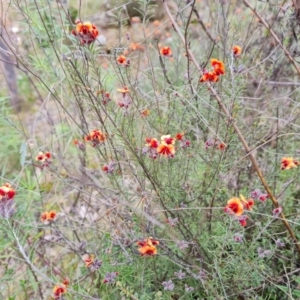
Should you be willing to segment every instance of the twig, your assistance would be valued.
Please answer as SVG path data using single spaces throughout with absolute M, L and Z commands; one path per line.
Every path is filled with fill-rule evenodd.
M 209 82 L 207 84 L 208 88 L 213 95 L 217 101 L 222 110 L 228 118 L 232 125 L 235 131 L 243 145 L 245 150 L 249 157 L 255 170 L 261 181 L 275 208 L 279 207 L 279 204 L 277 200 L 266 181 L 264 176 L 261 171 L 255 158 L 248 144 L 239 128 L 230 114 L 230 113 L 222 101 L 222 100 L 216 91 Z M 289 223 L 283 213 L 279 215 L 283 222 L 285 227 L 288 231 L 296 247 L 300 258 L 300 245 Z M 163 1 L 164 8 L 174 27 L 183 44 L 185 45 L 185 40 L 182 34 L 178 25 L 174 19 L 165 0 L 161 0 Z M 203 73 L 196 59 L 190 49 L 187 49 L 188 55 L 198 70 L 202 77 Z M 293 59 L 289 54 L 289 53 L 282 45 L 277 36 L 273 33 L 276 37 L 279 44 L 280 43 L 284 50 L 286 51 L 287 55 L 293 64 L 295 63 Z M 295 67 L 300 76 L 300 71 L 296 65 Z

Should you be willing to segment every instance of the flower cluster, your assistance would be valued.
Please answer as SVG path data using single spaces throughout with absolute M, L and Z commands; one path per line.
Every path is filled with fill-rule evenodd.
M 207 150 L 212 147 L 214 147 L 219 150 L 224 151 L 226 149 L 227 145 L 223 142 L 219 141 L 221 140 L 215 139 L 210 139 L 205 142 L 205 149 Z
M 63 295 L 67 293 L 67 289 L 69 286 L 69 281 L 68 279 L 64 279 L 62 283 L 55 285 L 53 289 L 53 295 L 55 300 L 61 300 L 63 299 Z
M 87 254 L 87 253 L 82 256 L 83 263 L 84 262 L 86 267 L 90 269 L 92 272 L 98 269 L 102 265 L 102 261 L 100 261 L 97 259 L 96 259 L 94 254 Z
M 46 153 L 40 152 L 39 152 L 35 159 L 35 160 L 40 162 L 41 164 L 41 168 L 48 167 L 52 162 L 51 157 L 52 159 L 52 156 L 50 152 L 44 152 Z
M 13 199 L 16 193 L 9 183 L 5 183 L 4 185 L 0 187 L 0 216 L 5 217 L 3 218 L 8 218 L 12 216 L 14 212 L 14 203 Z
M 159 241 L 155 240 L 154 239 L 150 237 L 151 238 L 144 239 L 143 241 L 139 241 L 138 240 L 137 245 L 141 246 L 138 249 L 139 253 L 140 251 L 141 256 L 152 256 L 157 254 L 156 244 L 157 245 L 159 245 Z
M 165 135 L 161 136 L 161 140 L 160 142 L 155 138 L 148 137 L 145 141 L 146 141 L 145 147 L 142 149 L 142 153 L 144 154 L 148 153 L 149 157 L 153 159 L 156 159 L 158 155 L 164 156 L 166 157 L 173 158 L 175 154 L 176 150 L 174 145 L 175 145 L 176 140 L 180 142 L 180 147 L 185 148 L 189 147 L 191 143 L 189 140 L 186 140 L 183 133 L 177 133 L 174 139 L 171 135 Z
M 225 73 L 225 66 L 223 62 L 213 58 L 212 60 L 211 58 L 211 65 L 213 69 L 212 71 L 209 71 L 205 69 L 203 72 L 203 76 L 200 78 L 200 82 L 206 82 L 208 81 L 213 82 L 217 82 L 219 78 L 220 75 L 224 75 Z
M 240 198 L 236 197 L 232 198 L 228 201 L 226 206 L 224 209 L 225 212 L 231 215 L 234 215 L 235 217 L 243 227 L 246 226 L 246 222 L 248 218 L 248 216 L 247 215 L 243 215 L 245 209 L 246 210 L 251 210 L 254 205 L 254 200 L 251 198 L 247 199 L 242 195 L 240 195 Z
M 97 27 L 91 23 L 89 22 L 84 22 L 84 23 L 78 20 L 77 22 L 76 20 L 76 28 L 72 30 L 72 34 L 80 39 L 80 44 L 84 45 L 85 44 L 90 44 L 95 41 L 99 33 Z
M 92 131 L 87 135 L 85 137 L 85 141 L 91 141 L 93 147 L 95 147 L 100 144 L 100 145 L 104 143 L 106 139 L 106 135 L 99 130 L 97 129 L 96 129 Z
M 57 213 L 54 211 L 48 211 L 50 212 L 45 212 L 41 213 L 40 219 L 44 224 L 48 224 L 55 221 L 57 217 Z
M 296 160 L 291 157 L 283 157 L 281 160 L 281 170 L 288 170 L 292 168 L 297 168 L 298 164 L 299 166 L 299 161 Z

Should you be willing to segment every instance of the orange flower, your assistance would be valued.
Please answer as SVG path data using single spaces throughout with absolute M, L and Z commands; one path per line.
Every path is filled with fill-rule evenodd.
M 239 216 L 243 214 L 244 208 L 243 204 L 239 198 L 235 197 L 228 200 L 227 205 L 224 209 L 225 212 Z
M 150 113 L 150 110 L 146 109 L 147 110 L 142 111 L 142 113 L 141 113 L 143 117 L 147 117 Z
M 163 47 L 160 49 L 160 53 L 162 56 L 171 57 L 172 57 L 172 51 L 170 47 L 166 46 L 167 47 Z
M 43 212 L 40 217 L 40 219 L 42 222 L 46 222 L 47 220 L 48 213 L 47 212 Z
M 95 259 L 95 258 L 94 254 L 84 254 L 82 257 L 83 260 L 86 266 L 86 267 L 90 267 L 93 263 Z
M 184 138 L 184 133 L 182 132 L 183 133 L 178 133 L 175 135 L 175 139 L 180 141 L 181 140 Z
M 49 224 L 49 222 L 51 222 L 55 221 L 56 217 L 57 217 L 57 213 L 55 211 L 51 211 L 49 212 L 45 212 L 41 213 L 40 220 L 45 223 Z
M 118 92 L 120 92 L 124 95 L 127 93 L 131 92 L 130 91 L 125 85 L 122 89 L 117 89 Z
M 62 282 L 62 284 L 66 286 L 67 288 L 70 284 L 70 280 L 68 278 L 64 278 Z
M 126 65 L 127 61 L 127 58 L 123 55 L 121 55 L 117 57 L 117 60 L 118 64 L 122 65 Z
M 157 153 L 158 153 L 164 156 L 170 157 L 174 157 L 175 151 L 175 149 L 173 145 L 172 144 L 168 144 L 164 142 L 160 144 L 157 149 Z
M 225 143 L 221 142 L 220 142 L 216 144 L 216 149 L 218 149 L 222 151 L 224 151 L 226 147 L 227 147 Z
M 14 189 L 13 189 L 9 183 L 5 183 L 1 188 L 0 186 L 0 200 L 4 199 L 2 198 L 8 199 L 12 199 L 15 195 L 16 193 Z
M 77 21 L 76 24 L 76 28 L 72 30 L 72 34 L 76 36 L 80 39 L 80 43 L 83 44 L 90 44 L 95 41 L 99 33 L 97 27 L 89 22 L 85 22 Z
M 156 244 L 157 246 L 159 243 L 160 242 L 151 238 L 147 238 L 149 239 L 144 239 L 144 241 L 141 241 L 137 242 L 137 245 L 141 246 L 140 247 L 138 250 L 142 256 L 152 256 L 157 254 Z
M 219 76 L 220 75 L 224 75 L 225 73 L 225 66 L 223 62 L 216 59 L 211 59 L 211 64 L 214 70 L 214 73 Z
M 281 160 L 281 170 L 287 170 L 293 168 L 297 168 L 297 166 L 299 163 L 299 161 L 295 160 L 291 157 L 283 157 Z
M 57 215 L 58 214 L 54 211 L 50 211 L 49 213 L 48 211 L 47 220 L 52 221 L 54 221 L 56 219 Z
M 170 136 L 172 135 L 165 135 L 161 136 L 161 140 L 163 144 L 164 143 L 168 145 L 173 144 L 171 145 L 175 144 L 175 139 Z
M 67 293 L 67 289 L 65 285 L 63 284 L 57 284 L 59 285 L 55 285 L 53 289 L 54 298 L 57 299 L 61 299 L 62 295 L 66 293 Z
M 217 82 L 219 78 L 218 77 L 218 76 L 214 71 L 210 72 L 206 72 L 208 71 L 204 72 L 202 77 L 201 77 L 199 81 L 202 82 L 206 82 L 208 81 L 213 82 Z
M 92 146 L 94 147 L 105 142 L 106 138 L 106 135 L 99 130 L 97 129 L 94 130 L 88 134 L 85 138 L 86 141 L 90 141 L 92 142 Z
M 157 139 L 155 138 L 146 138 L 146 140 L 145 140 L 147 144 L 145 145 L 151 148 L 157 148 L 159 145 L 159 143 Z
M 237 57 L 235 58 L 239 57 L 242 51 L 242 48 L 240 46 L 236 45 L 235 46 L 234 45 L 232 49 L 234 57 Z

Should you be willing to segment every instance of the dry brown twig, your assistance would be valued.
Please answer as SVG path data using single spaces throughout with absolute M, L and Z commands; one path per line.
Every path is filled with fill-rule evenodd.
M 243 145 L 246 152 L 250 159 L 253 166 L 272 202 L 274 207 L 278 208 L 279 204 L 277 200 L 266 181 L 266 180 L 259 167 L 255 157 L 252 153 L 250 148 L 243 134 L 240 130 L 235 121 L 221 99 L 217 92 L 210 83 L 207 83 L 208 88 L 217 101 L 220 107 L 225 114 L 232 125 L 235 131 Z M 184 37 L 180 30 L 178 25 L 173 17 L 167 4 L 166 0 L 162 0 L 163 2 L 165 11 L 173 25 L 174 28 L 183 44 L 187 49 L 187 53 L 189 58 L 194 64 L 199 72 L 200 76 L 204 75 L 199 65 L 192 52 L 186 46 Z M 296 246 L 299 255 L 300 257 L 300 245 L 288 221 L 283 213 L 281 213 L 280 217 L 284 225 Z M 274 38 L 282 48 L 289 59 L 295 67 L 300 76 L 300 71 L 295 64 L 296 63 L 289 53 L 284 47 L 274 32 L 270 28 L 270 32 Z M 246 0 L 244 0 L 244 4 L 246 2 L 249 4 Z M 269 26 L 265 23 L 267 27 Z

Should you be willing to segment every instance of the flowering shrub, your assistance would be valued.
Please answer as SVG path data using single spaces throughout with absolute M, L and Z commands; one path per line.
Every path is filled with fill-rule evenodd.
M 1 267 L 1 299 L 209 299 L 299 299 L 298 263 L 300 255 L 298 157 L 300 153 L 298 84 L 299 70 L 297 44 L 299 9 L 287 4 L 274 5 L 269 1 L 119 1 L 36 1 L 12 1 L 4 10 L 11 21 L 3 20 L 0 59 L 9 89 L 9 98 L 3 85 L 0 99 L 1 179 L 3 183 L 0 189 L 1 252 L 4 263 Z M 9 108 L 17 88 L 24 103 L 23 113 L 17 114 Z

